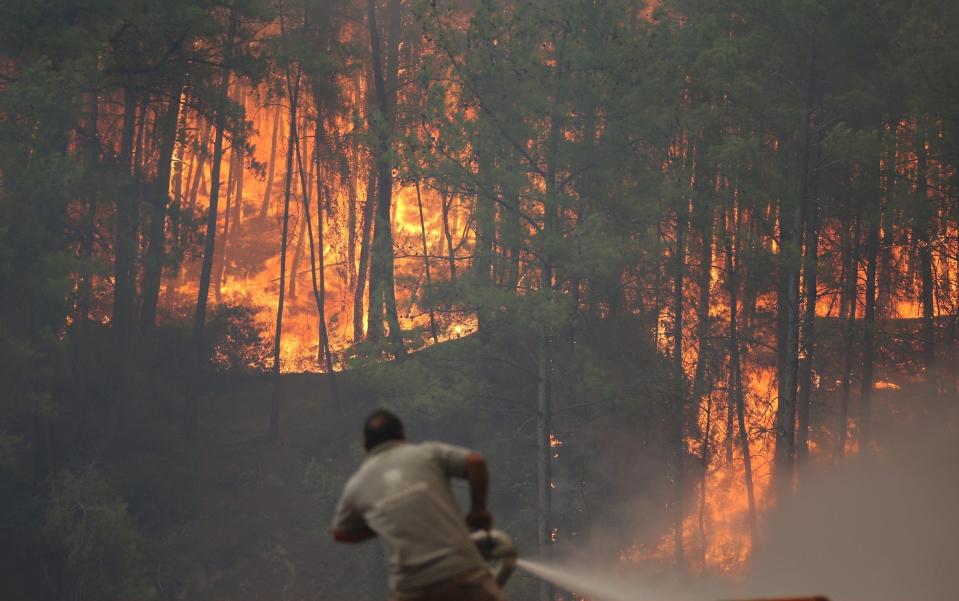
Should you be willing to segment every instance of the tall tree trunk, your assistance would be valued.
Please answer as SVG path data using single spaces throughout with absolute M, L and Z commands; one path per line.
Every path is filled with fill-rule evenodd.
M 360 164 L 360 150 L 357 136 L 351 136 L 349 144 L 350 151 L 346 159 L 349 171 L 346 183 L 348 187 L 347 232 L 347 271 L 348 284 L 350 288 L 355 288 L 358 277 L 356 260 L 357 220 L 358 205 L 357 200 L 357 186 L 359 182 Z M 359 104 L 361 96 L 360 73 L 357 69 L 353 74 L 352 81 L 354 101 Z
M 872 395 L 874 384 L 874 375 L 876 327 L 875 313 L 876 307 L 876 285 L 880 230 L 883 207 L 877 191 L 874 213 L 867 220 L 869 228 L 866 245 L 866 268 L 865 301 L 863 321 L 861 400 L 860 401 L 861 410 L 859 428 L 859 439 L 861 452 L 868 453 L 870 444 L 872 421 Z
M 282 333 L 282 323 L 285 295 L 287 246 L 289 215 L 294 155 L 298 150 L 298 141 L 296 137 L 296 125 L 299 90 L 301 76 L 300 67 L 298 66 L 292 84 L 287 80 L 290 102 L 290 115 L 284 187 L 284 204 L 282 224 L 278 304 L 273 349 L 272 383 L 271 404 L 268 437 L 272 442 L 279 438 L 279 427 L 281 392 L 280 361 Z
M 755 543 L 757 530 L 755 497 L 748 432 L 745 421 L 745 401 L 742 380 L 742 361 L 737 319 L 738 315 L 738 260 L 736 254 L 739 242 L 736 233 L 740 225 L 738 211 L 732 206 L 732 232 L 726 231 L 726 253 L 727 289 L 729 296 L 730 319 L 729 323 L 730 365 L 730 393 L 735 401 L 736 415 L 740 448 L 743 456 L 744 472 L 744 483 L 747 495 L 749 528 L 751 544 Z
M 550 442 L 552 427 L 552 327 L 547 323 L 541 327 L 538 355 L 537 432 L 538 454 L 538 544 L 541 556 L 546 559 L 551 558 L 554 539 L 554 529 L 552 525 L 552 452 Z M 551 101 L 549 120 L 549 133 L 546 152 L 545 191 L 543 202 L 543 220 L 541 254 L 540 292 L 547 295 L 550 303 L 554 303 L 554 264 L 549 247 L 557 227 L 556 222 L 561 214 L 560 198 L 557 188 L 557 174 L 558 150 L 562 127 L 560 109 L 562 100 L 566 38 L 564 34 L 558 41 L 554 85 Z M 544 580 L 540 587 L 540 601 L 553 601 L 553 586 Z
M 683 363 L 684 294 L 683 289 L 686 255 L 686 239 L 689 221 L 689 200 L 684 198 L 681 206 L 676 209 L 675 247 L 673 257 L 673 310 L 673 347 L 672 351 L 674 396 L 673 400 L 672 449 L 672 513 L 674 552 L 676 565 L 682 570 L 685 565 L 684 542 L 683 538 L 685 469 L 685 423 L 687 396 L 686 379 Z
M 270 156 L 267 169 L 266 184 L 264 195 L 259 212 L 259 218 L 264 219 L 267 217 L 269 210 L 275 173 L 277 143 L 280 121 L 281 107 L 275 107 L 272 131 L 270 152 Z
M 809 50 L 804 95 L 804 108 L 799 126 L 800 142 L 798 158 L 799 188 L 795 197 L 780 203 L 780 259 L 777 294 L 779 358 L 778 362 L 779 398 L 775 423 L 776 442 L 775 449 L 774 481 L 776 492 L 782 494 L 792 489 L 796 436 L 797 384 L 799 353 L 798 341 L 799 281 L 801 254 L 803 211 L 816 188 L 817 168 L 816 146 L 817 128 L 816 106 L 818 94 L 818 60 L 816 43 L 812 42 Z
M 245 168 L 244 155 L 245 133 L 244 136 L 234 139 L 232 148 L 235 158 L 234 189 L 233 212 L 230 236 L 234 244 L 245 209 L 243 197 L 243 185 Z M 245 117 L 247 113 L 247 96 L 241 81 L 237 81 L 236 88 L 235 101 L 241 110 L 241 114 Z M 227 262 L 226 269 L 230 266 Z
M 307 193 L 302 194 L 305 219 L 309 241 L 311 282 L 318 315 L 319 353 L 325 364 L 332 399 L 337 413 L 341 410 L 326 322 L 325 305 L 325 275 L 323 205 L 323 185 L 320 164 L 320 143 L 325 138 L 320 114 L 315 123 L 313 163 L 315 167 L 317 219 L 318 244 L 314 244 L 313 230 Z M 309 184 L 304 177 L 301 155 L 297 144 L 297 160 L 301 177 L 301 185 L 305 187 Z M 311 166 L 311 171 L 315 168 Z
M 932 391 L 938 392 L 938 381 L 935 362 L 936 358 L 935 343 L 934 308 L 934 279 L 932 259 L 932 247 L 930 229 L 934 211 L 929 197 L 928 186 L 928 160 L 926 148 L 927 130 L 927 118 L 921 115 L 917 129 L 916 151 L 917 159 L 917 183 L 918 205 L 913 226 L 913 233 L 917 247 L 921 285 L 920 289 L 922 354 L 924 364 L 926 371 L 926 381 Z
M 134 312 L 136 241 L 132 234 L 135 228 L 134 206 L 137 202 L 136 193 L 132 186 L 126 186 L 122 193 L 124 197 L 118 200 L 116 210 L 115 252 L 114 275 L 114 301 L 111 327 L 117 340 L 119 353 L 124 356 L 131 339 Z M 136 132 L 137 98 L 133 90 L 128 87 L 123 90 L 124 111 L 120 142 L 119 160 L 121 169 L 125 176 L 132 177 L 134 170 L 134 137 Z
M 232 204 L 234 170 L 235 164 L 235 150 L 231 149 L 230 159 L 228 166 L 226 185 L 225 205 L 223 213 L 224 217 L 222 231 L 218 238 L 214 253 L 214 262 L 212 278 L 212 283 L 214 290 L 214 297 L 218 305 L 222 303 L 222 283 L 229 235 Z
M 798 390 L 798 406 L 797 456 L 799 467 L 805 465 L 808 459 L 808 443 L 812 387 L 812 376 L 816 345 L 816 336 L 815 329 L 818 280 L 819 208 L 817 194 L 814 189 L 804 200 L 805 204 L 803 215 L 805 246 L 803 258 L 803 292 L 805 303 L 801 324 L 799 373 Z
M 288 295 L 291 300 L 296 298 L 297 292 L 298 270 L 307 233 L 307 221 L 301 213 L 298 219 L 298 232 L 296 236 L 296 243 L 292 260 L 289 278 L 289 291 Z M 310 199 L 305 193 L 301 193 L 302 200 L 308 207 Z
M 371 157 L 363 213 L 359 263 L 354 294 L 353 317 L 353 341 L 358 344 L 363 338 L 364 330 L 363 326 L 364 308 L 364 300 L 367 280 L 369 276 L 370 250 L 370 245 L 375 204 L 377 174 L 375 152 Z
M 297 292 L 297 283 L 299 279 L 299 266 L 302 258 L 304 245 L 308 233 L 312 245 L 312 230 L 310 225 L 310 216 L 307 209 L 305 218 L 301 211 L 299 219 L 299 231 L 289 278 L 289 299 L 295 299 Z M 311 198 L 311 183 L 314 178 L 315 161 L 310 161 L 308 172 L 303 170 L 302 156 L 307 153 L 307 147 L 308 143 L 304 141 L 303 147 L 296 147 L 297 167 L 299 175 L 300 194 L 303 207 L 309 207 Z M 298 124 L 296 138 L 299 145 L 300 138 L 299 131 L 306 128 L 306 119 L 304 118 L 301 124 Z
M 842 380 L 839 419 L 837 434 L 836 459 L 841 462 L 844 456 L 848 429 L 848 411 L 851 388 L 851 380 L 854 363 L 855 334 L 858 292 L 858 275 L 860 244 L 859 242 L 861 226 L 860 216 L 861 212 L 857 202 L 856 214 L 849 242 L 849 259 L 846 266 L 846 278 L 844 284 L 846 288 L 846 321 L 844 335 L 844 364 Z
M 388 30 L 386 75 L 383 70 L 380 39 L 376 21 L 375 0 L 368 0 L 368 22 L 370 33 L 374 82 L 378 108 L 382 117 L 384 130 L 380 135 L 378 142 L 377 202 L 374 222 L 370 276 L 370 299 L 368 315 L 367 337 L 375 342 L 382 336 L 384 312 L 389 332 L 390 345 L 394 356 L 404 353 L 396 305 L 393 262 L 394 258 L 391 214 L 393 178 L 390 150 L 397 98 L 398 47 L 400 40 L 400 0 L 390 0 L 388 6 Z
M 706 521 L 707 495 L 707 477 L 711 454 L 710 440 L 712 425 L 712 405 L 709 395 L 704 395 L 703 400 L 706 417 L 706 421 L 702 439 L 700 459 L 701 463 L 700 482 L 700 501 L 698 521 L 701 546 L 700 561 L 703 571 L 707 568 L 706 563 L 708 544 Z
M 93 272 L 92 265 L 84 264 L 78 287 L 76 321 L 81 338 L 85 337 L 88 326 L 92 296 L 92 288 Z M 90 93 L 90 102 L 84 151 L 87 164 L 91 167 L 99 162 L 100 146 L 97 122 L 99 118 L 99 102 L 97 92 L 94 88 Z M 86 263 L 93 257 L 96 228 L 96 220 L 98 201 L 96 194 L 92 191 L 88 195 L 84 226 L 82 232 L 80 246 L 80 259 Z
M 181 243 L 181 220 L 184 203 L 184 176 L 189 184 L 190 179 L 189 175 L 184 175 L 185 143 L 184 139 L 189 105 L 189 100 L 181 106 L 177 129 L 177 140 L 173 168 L 173 192 L 170 211 L 170 238 L 178 256 Z M 174 297 L 179 279 L 182 260 L 178 260 L 176 265 L 168 279 L 164 295 L 164 307 L 167 312 L 173 311 Z
M 450 273 L 450 282 L 455 283 L 457 275 L 455 249 L 453 244 L 449 221 L 449 216 L 453 198 L 452 193 L 443 192 L 441 196 L 442 208 L 442 218 L 443 232 L 447 247 L 449 271 Z
M 422 200 L 419 181 L 415 181 L 415 185 L 421 229 L 421 235 L 424 263 L 424 272 L 428 294 L 432 287 L 429 256 Z M 438 337 L 437 328 L 434 310 L 431 301 L 428 304 L 428 309 L 430 324 L 430 331 L 434 344 L 438 343 Z
M 192 183 L 190 187 L 189 196 L 188 209 L 187 213 L 192 217 L 195 212 L 200 188 L 204 183 L 205 164 L 208 158 L 208 153 L 209 137 L 211 126 L 210 121 L 204 121 L 199 137 L 196 139 L 199 146 L 199 151 L 195 159 L 196 166 Z
M 220 106 L 215 115 L 215 127 L 214 146 L 212 160 L 210 198 L 207 219 L 203 258 L 198 289 L 198 298 L 194 318 L 192 336 L 195 353 L 195 370 L 205 370 L 206 355 L 205 331 L 207 307 L 212 273 L 216 236 L 217 216 L 224 134 L 226 126 L 225 107 Z M 224 47 L 224 62 L 221 72 L 219 97 L 224 105 L 228 98 L 230 74 L 230 65 L 232 61 L 234 41 L 237 25 L 236 18 L 230 10 L 229 24 Z M 196 433 L 198 410 L 198 399 L 195 379 L 186 398 L 186 405 L 184 415 L 184 428 L 186 436 L 192 439 Z
M 147 333 L 155 326 L 156 312 L 159 298 L 162 270 L 165 259 L 165 246 L 166 240 L 165 229 L 174 148 L 176 143 L 184 76 L 181 71 L 170 86 L 170 100 L 161 120 L 158 124 L 159 150 L 156 167 L 156 177 L 153 188 L 153 208 L 150 225 L 142 291 L 142 304 L 140 328 L 142 333 Z

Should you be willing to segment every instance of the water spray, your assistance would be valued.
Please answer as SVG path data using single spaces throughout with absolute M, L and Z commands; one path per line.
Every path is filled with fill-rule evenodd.
M 647 591 L 638 591 L 635 586 L 624 587 L 613 584 L 607 579 L 577 572 L 568 568 L 520 558 L 510 536 L 501 530 L 478 530 L 472 533 L 471 537 L 482 555 L 490 564 L 490 570 L 499 586 L 503 587 L 518 567 L 536 577 L 595 601 L 640 601 L 644 599 L 659 599 L 663 597 L 663 592 Z M 775 600 L 778 601 L 829 601 L 824 597 L 819 596 Z

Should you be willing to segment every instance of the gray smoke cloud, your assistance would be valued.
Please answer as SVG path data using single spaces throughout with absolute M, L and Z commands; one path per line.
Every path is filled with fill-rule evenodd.
M 802 478 L 800 489 L 763 518 L 762 535 L 747 573 L 730 581 L 718 578 L 691 580 L 672 574 L 622 570 L 611 557 L 601 562 L 591 550 L 551 563 L 526 562 L 521 567 L 564 588 L 598 601 L 717 601 L 721 599 L 742 599 L 826 596 L 833 601 L 954 601 L 959 599 L 959 437 L 954 419 L 926 420 L 900 425 L 883 435 L 879 452 L 849 457 L 840 465 L 817 466 Z

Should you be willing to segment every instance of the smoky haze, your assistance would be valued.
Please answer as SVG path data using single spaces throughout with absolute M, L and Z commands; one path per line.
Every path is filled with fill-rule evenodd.
M 695 580 L 641 566 L 624 568 L 615 556 L 600 560 L 591 546 L 552 563 L 528 562 L 521 567 L 562 587 L 599 601 L 703 601 L 723 599 L 809 597 L 822 594 L 835 601 L 959 600 L 959 443 L 954 420 L 910 424 L 885 434 L 880 445 L 883 450 L 869 456 L 851 456 L 842 465 L 818 466 L 803 479 L 799 491 L 762 518 L 762 534 L 746 574 L 730 579 L 715 577 Z M 625 541 L 601 540 L 595 546 L 607 549 Z

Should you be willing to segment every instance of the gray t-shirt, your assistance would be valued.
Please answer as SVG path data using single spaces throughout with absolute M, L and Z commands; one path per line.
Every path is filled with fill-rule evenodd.
M 333 520 L 333 529 L 347 531 L 367 525 L 382 541 L 390 563 L 390 591 L 414 591 L 456 575 L 486 567 L 485 562 L 469 537 L 469 532 L 450 486 L 450 477 L 465 478 L 467 458 L 471 451 L 457 446 L 434 442 L 416 444 L 399 441 L 389 441 L 376 446 L 346 485 Z

